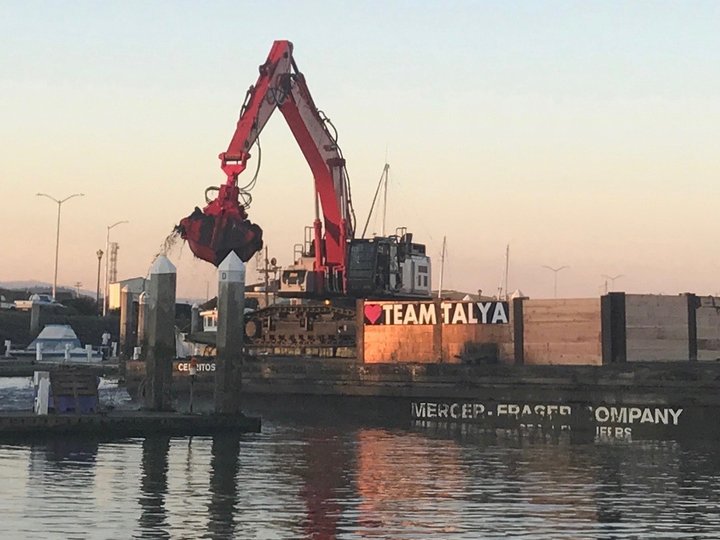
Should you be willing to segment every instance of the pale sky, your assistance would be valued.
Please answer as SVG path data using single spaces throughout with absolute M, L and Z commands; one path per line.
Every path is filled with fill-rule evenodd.
M 716 249 L 720 159 L 720 2 L 273 2 L 151 2 L 41 2 L 0 0 L 0 198 L 1 202 L 0 281 L 36 279 L 52 283 L 57 205 L 34 194 L 42 191 L 59 199 L 79 191 L 86 195 L 63 204 L 58 284 L 95 290 L 98 248 L 105 249 L 107 226 L 122 219 L 131 222 L 112 229 L 111 239 L 120 243 L 118 277 L 144 276 L 164 239 L 178 221 L 204 202 L 204 188 L 225 181 L 216 156 L 228 146 L 245 93 L 276 39 L 290 39 L 317 106 L 334 121 L 348 166 L 360 231 L 386 157 L 391 165 L 387 228 L 407 226 L 433 257 L 433 283 L 438 285 L 442 239 L 447 236 L 444 288 L 495 293 L 503 275 L 506 244 L 510 244 L 509 287 L 536 298 L 553 296 L 553 274 L 542 266 L 570 266 L 558 274 L 558 297 L 591 297 L 603 291 L 604 275 L 619 275 L 614 288 L 637 293 L 720 293 L 720 250 Z M 263 228 L 270 254 L 286 265 L 313 216 L 312 176 L 279 111 L 261 134 L 264 157 L 249 217 Z M 178 267 L 179 296 L 203 297 L 217 287 L 215 270 L 184 247 L 170 256 Z M 244 176 L 250 178 L 256 164 L 252 159 Z

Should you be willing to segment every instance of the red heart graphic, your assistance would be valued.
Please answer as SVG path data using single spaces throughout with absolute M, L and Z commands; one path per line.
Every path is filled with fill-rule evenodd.
M 364 314 L 366 318 L 370 321 L 370 324 L 376 324 L 380 318 L 382 314 L 382 309 L 381 305 L 375 304 L 366 304 L 364 308 Z

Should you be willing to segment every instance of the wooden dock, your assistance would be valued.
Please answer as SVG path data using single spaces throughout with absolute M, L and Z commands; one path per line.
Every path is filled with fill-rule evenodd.
M 62 366 L 72 366 L 80 367 L 99 376 L 117 376 L 120 371 L 119 362 L 115 361 L 106 361 L 102 363 L 85 364 L 78 362 L 65 364 L 61 361 L 54 362 L 50 361 L 44 362 L 39 362 L 27 359 L 0 358 L 0 377 L 32 377 L 35 371 L 51 371 Z

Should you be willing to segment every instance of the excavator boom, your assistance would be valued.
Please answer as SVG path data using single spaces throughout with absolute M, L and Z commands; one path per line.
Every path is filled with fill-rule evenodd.
M 343 355 L 355 346 L 355 298 L 402 299 L 430 298 L 430 262 L 423 245 L 414 243 L 405 229 L 398 229 L 395 235 L 356 239 L 350 192 L 344 157 L 338 145 L 336 132 L 329 120 L 315 104 L 303 75 L 299 70 L 293 57 L 293 45 L 288 41 L 275 41 L 265 62 L 260 66 L 258 80 L 247 92 L 235 130 L 226 151 L 218 154 L 226 181 L 216 189 L 217 195 L 180 222 L 178 230 L 196 256 L 217 265 L 233 250 L 245 262 L 262 248 L 262 229 L 250 222 L 241 200 L 247 200 L 237 178 L 245 171 L 258 137 L 275 110 L 280 109 L 311 170 L 314 182 L 315 212 L 313 227 L 306 229 L 305 241 L 296 251 L 294 263 L 283 268 L 280 276 L 278 295 L 304 299 L 295 304 L 274 303 L 245 316 L 245 345 L 258 351 L 295 350 L 305 355 L 306 348 L 332 350 L 332 355 Z

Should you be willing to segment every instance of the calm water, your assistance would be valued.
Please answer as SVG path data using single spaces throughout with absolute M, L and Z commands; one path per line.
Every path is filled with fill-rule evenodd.
M 4 538 L 399 538 L 428 539 L 463 538 L 720 538 L 720 452 L 715 441 L 688 446 L 674 442 L 572 443 L 567 440 L 527 440 L 508 433 L 456 435 L 399 428 L 332 422 L 332 414 L 312 415 L 290 414 L 264 409 L 262 434 L 216 437 L 131 439 L 112 443 L 69 439 L 40 444 L 0 444 L 0 512 Z M 24 379 L 0 381 L 0 402 L 6 408 L 18 408 L 32 392 Z M 112 387 L 103 390 L 104 398 L 122 405 L 128 398 Z

